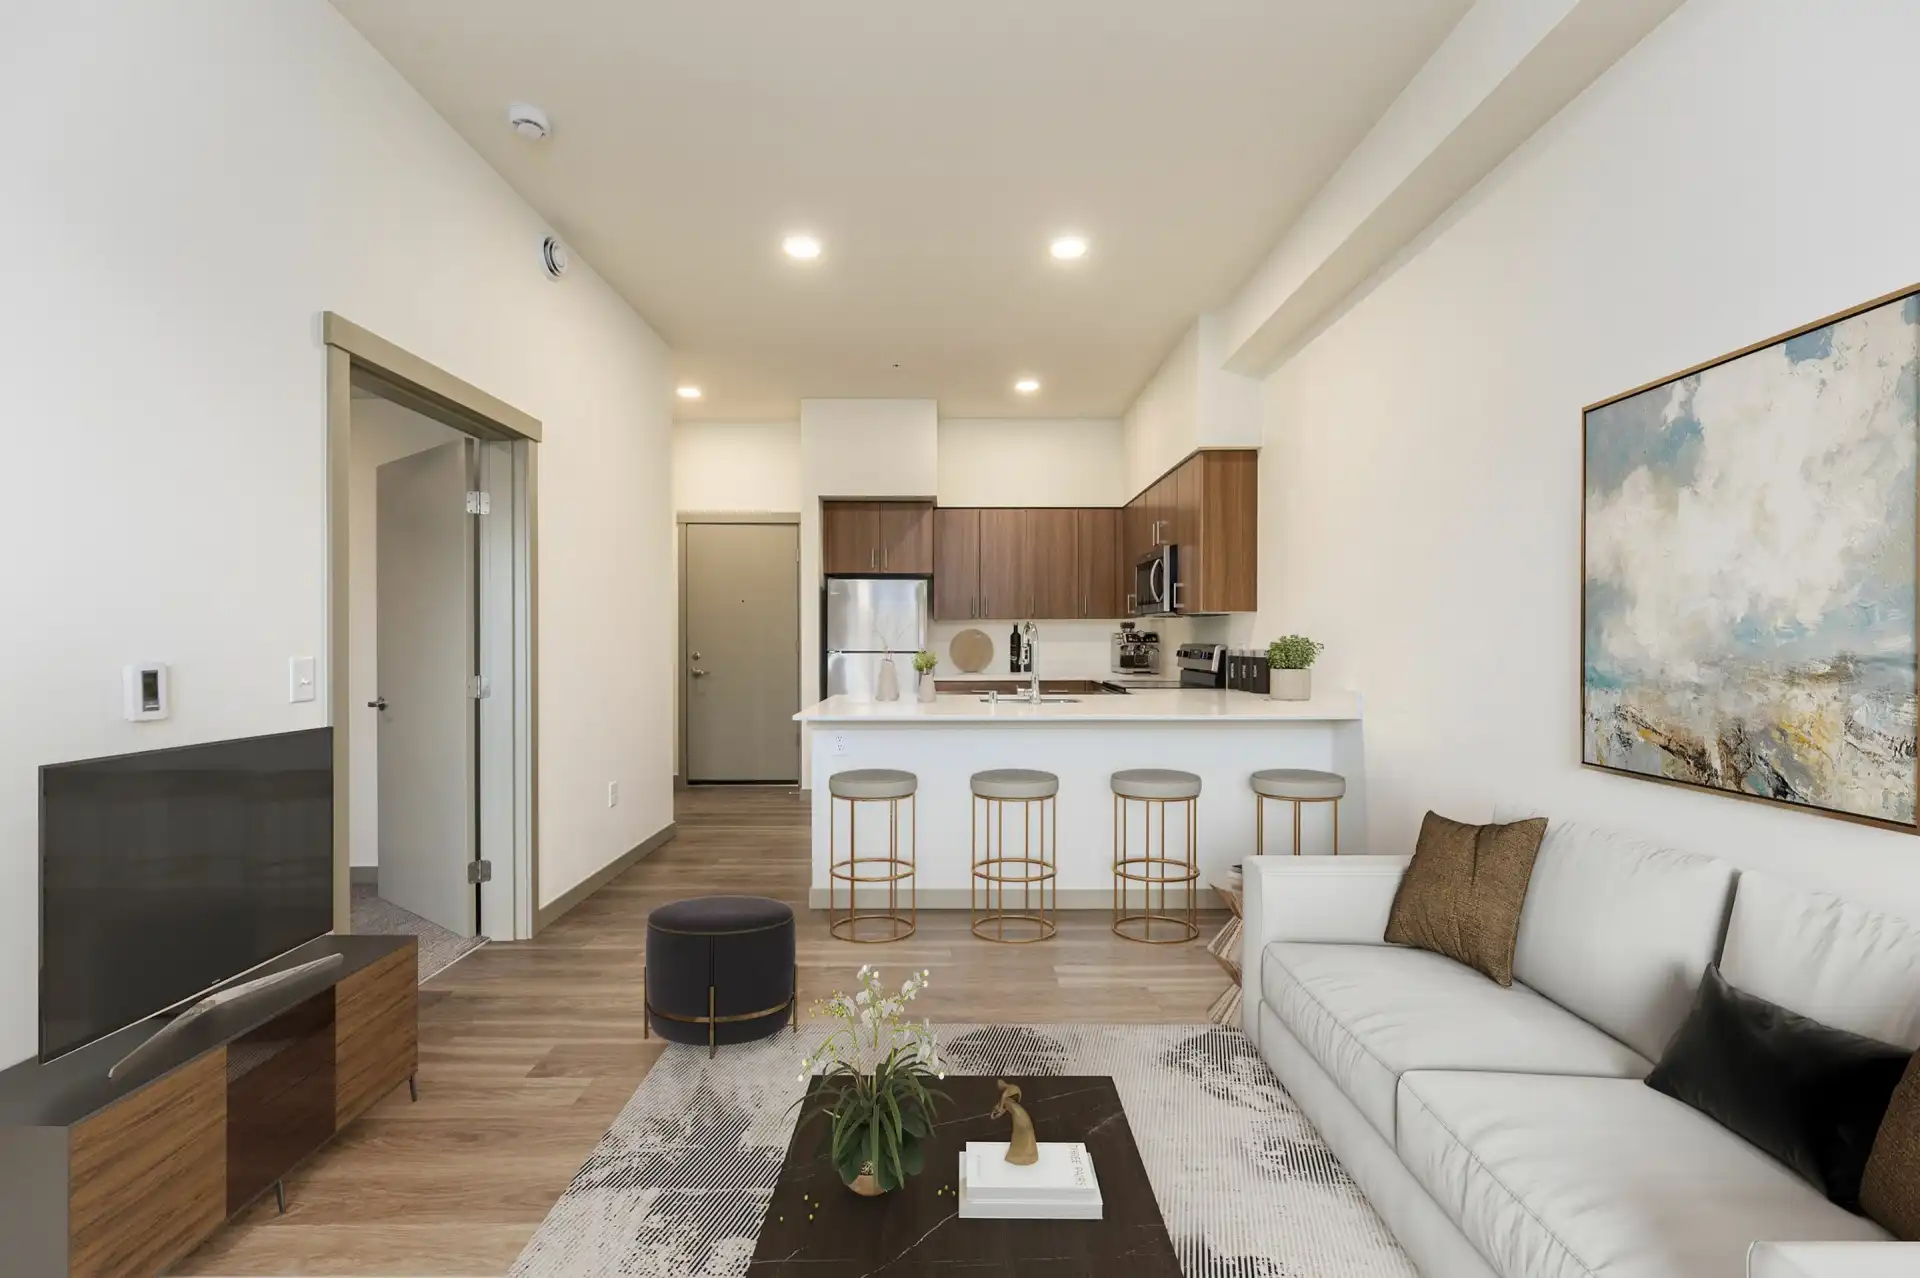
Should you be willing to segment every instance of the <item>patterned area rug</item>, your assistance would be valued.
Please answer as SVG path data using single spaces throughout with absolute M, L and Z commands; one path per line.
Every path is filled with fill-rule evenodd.
M 946 1056 L 958 1073 L 996 1075 L 1112 1075 L 1186 1278 L 1414 1278 L 1414 1267 L 1242 1033 L 1211 1026 L 944 1026 L 940 1027 Z M 710 1062 L 703 1047 L 669 1046 L 550 1213 L 511 1271 L 516 1278 L 682 1278 L 744 1272 L 795 1121 L 792 1105 L 802 1091 L 798 1063 L 824 1035 L 824 1027 L 803 1031 L 728 1049 Z
M 418 981 L 423 984 L 431 977 L 487 943 L 487 937 L 462 938 L 450 930 L 377 896 L 374 887 L 358 883 L 351 888 L 351 916 L 353 932 L 364 935 L 411 935 L 418 938 Z

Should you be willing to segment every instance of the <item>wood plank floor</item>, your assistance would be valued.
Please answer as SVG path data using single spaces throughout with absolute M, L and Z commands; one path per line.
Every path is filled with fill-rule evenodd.
M 870 961 L 892 974 L 929 967 L 934 977 L 915 1008 L 939 1021 L 1199 1023 L 1226 979 L 1203 946 L 1224 915 L 1206 919 L 1201 941 L 1181 946 L 1138 946 L 1111 935 L 1106 912 L 1067 913 L 1054 943 L 1003 947 L 974 940 L 963 912 L 922 912 L 917 936 L 892 946 L 853 946 L 828 937 L 824 913 L 806 910 L 808 814 L 804 795 L 785 789 L 701 788 L 679 792 L 677 837 L 530 942 L 489 945 L 426 984 L 421 997 L 420 1101 L 410 1105 L 403 1090 L 383 1101 L 287 1181 L 288 1212 L 280 1217 L 269 1199 L 232 1222 L 174 1271 L 202 1275 L 503 1275 L 648 1070 L 662 1045 L 643 1040 L 641 971 L 646 913 L 666 901 L 709 892 L 753 893 L 785 899 L 799 911 L 799 978 L 802 1003 L 851 986 L 856 967 Z

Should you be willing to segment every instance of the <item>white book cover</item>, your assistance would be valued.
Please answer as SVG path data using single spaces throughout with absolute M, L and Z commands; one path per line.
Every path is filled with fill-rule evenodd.
M 967 1142 L 968 1186 L 977 1199 L 1013 1200 L 1100 1201 L 1100 1192 L 1090 1156 L 1083 1143 L 1039 1142 L 1037 1162 L 1020 1166 L 1006 1161 L 1007 1142 Z
M 959 1185 L 957 1215 L 963 1219 L 1076 1219 L 1099 1220 L 1104 1218 L 1104 1204 L 1096 1189 L 1091 1196 L 1063 1198 L 1034 1194 L 1022 1194 L 1001 1190 L 994 1196 L 975 1194 L 969 1183 L 972 1168 L 979 1160 L 967 1150 L 957 1155 Z M 999 1157 L 1004 1161 L 1004 1145 Z

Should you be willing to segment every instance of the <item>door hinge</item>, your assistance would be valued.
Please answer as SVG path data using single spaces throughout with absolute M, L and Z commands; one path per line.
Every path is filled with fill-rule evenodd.
M 484 491 L 471 490 L 466 493 L 466 513 L 474 515 L 487 515 L 491 513 L 490 494 Z
M 492 878 L 492 868 L 490 860 L 482 859 L 477 859 L 468 863 L 467 878 L 469 883 L 477 885 L 490 882 Z
M 469 676 L 468 685 L 468 691 L 471 698 L 476 699 L 487 699 L 490 695 L 490 683 L 484 676 L 478 675 Z

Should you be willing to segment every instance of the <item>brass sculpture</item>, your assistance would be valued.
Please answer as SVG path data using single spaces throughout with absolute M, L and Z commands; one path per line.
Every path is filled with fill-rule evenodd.
M 1012 1121 L 1012 1131 L 1005 1161 L 1017 1165 L 1032 1165 L 1038 1161 L 1038 1151 L 1031 1118 L 1019 1101 L 1022 1095 L 1020 1087 L 1001 1080 L 995 1080 L 1001 1092 L 1001 1099 L 988 1116 L 995 1118 L 1010 1116 Z

